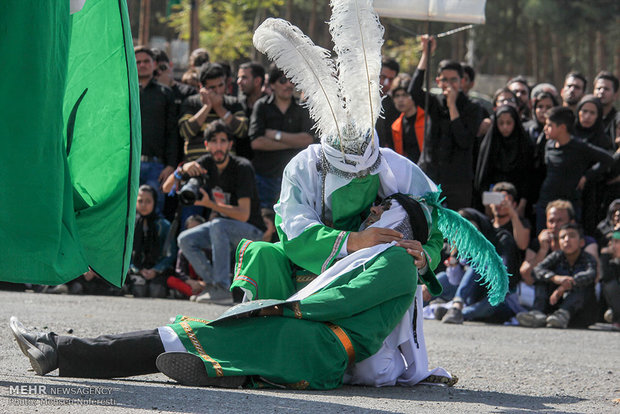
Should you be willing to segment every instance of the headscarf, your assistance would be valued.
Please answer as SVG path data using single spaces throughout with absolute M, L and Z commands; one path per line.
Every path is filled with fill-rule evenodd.
M 477 191 L 484 191 L 487 184 L 493 184 L 487 181 L 509 181 L 516 185 L 521 195 L 523 190 L 516 182 L 516 176 L 529 170 L 532 156 L 532 147 L 528 136 L 523 127 L 516 109 L 511 106 L 505 105 L 498 108 L 492 116 L 493 124 L 481 142 L 474 180 L 474 185 Z M 512 133 L 507 138 L 500 133 L 497 123 L 499 116 L 507 112 L 513 119 L 515 124 Z M 493 179 L 489 180 L 489 175 L 493 175 Z
M 608 151 L 613 149 L 611 142 L 604 132 L 603 115 L 603 110 L 602 105 L 599 99 L 593 95 L 586 95 L 579 101 L 577 108 L 577 114 L 575 126 L 575 135 L 585 141 Z M 579 112 L 586 103 L 591 103 L 595 105 L 597 112 L 597 117 L 595 123 L 589 128 L 584 127 L 580 122 L 578 114 Z
M 153 199 L 154 207 L 150 214 L 143 216 L 140 213 L 136 212 L 134 235 L 134 241 L 132 255 L 132 264 L 139 269 L 148 269 L 153 267 L 156 263 L 160 255 L 159 240 L 157 225 L 158 215 L 156 211 L 157 200 L 158 196 L 156 191 L 149 185 L 144 185 L 139 188 L 139 192 L 146 192 L 150 193 Z

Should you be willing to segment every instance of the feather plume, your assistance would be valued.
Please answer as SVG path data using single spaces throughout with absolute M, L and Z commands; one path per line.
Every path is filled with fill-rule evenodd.
M 345 100 L 346 109 L 355 128 L 362 133 L 373 129 L 380 112 L 381 104 L 379 78 L 381 67 L 381 52 L 384 30 L 374 9 L 371 0 L 331 0 L 332 14 L 329 24 L 330 32 L 335 45 L 334 50 L 337 54 L 336 62 L 339 74 L 338 79 L 341 93 Z
M 255 47 L 261 52 L 267 55 L 304 94 L 310 115 L 315 121 L 315 129 L 319 135 L 334 136 L 340 136 L 340 130 L 346 121 L 346 114 L 340 97 L 334 64 L 330 57 L 329 51 L 316 45 L 297 27 L 282 19 L 268 18 L 256 30 L 253 39 Z
M 493 307 L 503 302 L 508 292 L 509 283 L 508 279 L 509 275 L 501 258 L 494 247 L 470 222 L 454 211 L 443 207 L 439 198 L 440 190 L 436 192 L 429 192 L 422 196 L 427 204 L 436 208 L 438 215 L 438 228 L 453 248 L 457 249 L 459 259 L 466 260 L 480 276 L 481 284 L 487 287 L 489 302 Z

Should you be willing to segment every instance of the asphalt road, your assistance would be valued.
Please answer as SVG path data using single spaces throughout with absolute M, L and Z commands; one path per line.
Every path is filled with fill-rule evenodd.
M 0 413 L 210 413 L 530 413 L 620 413 L 620 404 L 613 401 L 620 398 L 620 333 L 582 330 L 531 329 L 470 323 L 458 326 L 426 321 L 425 330 L 431 367 L 440 365 L 459 377 L 459 382 L 452 388 L 429 386 L 379 388 L 347 386 L 331 391 L 258 390 L 197 388 L 176 385 L 161 374 L 114 380 L 100 380 L 61 378 L 55 373 L 42 377 L 35 375 L 10 334 L 7 321 L 12 314 L 18 316 L 27 327 L 80 336 L 90 336 L 151 328 L 166 324 L 176 313 L 215 319 L 226 307 L 171 300 L 37 294 L 0 291 L 0 320 L 4 326 L 0 340 Z

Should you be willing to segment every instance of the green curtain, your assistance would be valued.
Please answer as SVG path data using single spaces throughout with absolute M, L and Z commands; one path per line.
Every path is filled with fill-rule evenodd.
M 26 283 L 59 284 L 76 278 L 90 267 L 112 284 L 122 286 L 130 260 L 139 169 L 140 136 L 139 91 L 127 9 L 125 0 L 87 0 L 83 10 L 70 16 L 68 0 L 43 1 L 3 2 L 0 6 L 0 53 L 5 63 L 0 81 L 0 159 L 3 163 L 0 174 L 0 280 Z

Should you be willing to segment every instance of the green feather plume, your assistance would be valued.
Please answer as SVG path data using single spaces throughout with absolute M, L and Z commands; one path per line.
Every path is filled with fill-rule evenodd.
M 439 198 L 441 190 L 434 192 L 428 192 L 421 197 L 428 205 L 436 208 L 438 213 L 438 228 L 453 248 L 457 249 L 459 259 L 466 260 L 481 277 L 482 284 L 487 287 L 489 301 L 491 305 L 495 306 L 503 302 L 508 291 L 508 279 L 509 275 L 501 258 L 497 253 L 495 247 L 467 220 L 454 211 L 442 206 Z

